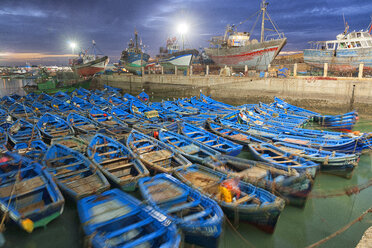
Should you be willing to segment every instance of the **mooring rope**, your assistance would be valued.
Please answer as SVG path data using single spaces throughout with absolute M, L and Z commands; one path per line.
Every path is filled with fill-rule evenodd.
M 229 224 L 231 228 L 244 243 L 247 244 L 248 247 L 254 247 L 252 248 L 256 247 L 245 238 L 242 235 L 233 225 L 229 220 L 228 218 L 225 218 L 228 224 Z
M 336 191 L 332 193 L 323 194 L 319 193 L 311 193 L 309 197 L 312 198 L 322 198 L 337 197 L 346 195 L 349 196 L 360 193 L 363 190 L 368 188 L 372 186 L 372 179 L 366 182 L 366 183 L 348 187 L 341 191 Z
M 358 222 L 362 221 L 365 216 L 369 213 L 372 213 L 372 207 L 363 212 L 359 217 L 358 217 L 351 222 L 346 225 L 337 231 L 333 233 L 325 238 L 311 245 L 307 246 L 307 248 L 313 248 L 317 247 L 331 239 L 342 233 L 348 229 L 353 225 Z

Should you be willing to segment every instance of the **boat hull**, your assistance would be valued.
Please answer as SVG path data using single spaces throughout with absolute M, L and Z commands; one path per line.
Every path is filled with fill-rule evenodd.
M 72 68 L 78 75 L 83 76 L 92 76 L 97 73 L 105 70 L 106 67 L 109 62 L 109 58 L 106 56 L 103 57 L 87 63 L 73 66 Z
M 248 65 L 248 69 L 267 70 L 269 65 L 276 56 L 281 50 L 286 43 L 286 38 L 282 39 L 274 40 L 270 41 L 266 41 L 262 43 L 253 44 L 246 46 L 242 47 L 226 48 L 227 47 L 219 48 L 205 48 L 206 53 L 217 65 L 222 66 L 227 66 L 232 67 L 238 69 L 243 69 Z
M 359 49 L 354 49 L 336 50 L 338 51 L 330 50 L 324 50 L 308 49 L 304 50 L 304 62 L 313 66 L 320 68 L 324 68 L 324 63 L 328 63 L 328 71 L 352 72 L 356 72 L 358 69 L 360 64 L 363 63 L 364 65 L 364 70 L 372 70 L 372 48 L 357 48 Z
M 181 68 L 178 69 L 186 68 L 190 66 L 193 56 L 197 54 L 197 51 L 195 50 L 185 50 L 177 52 L 168 55 L 165 57 L 159 59 L 159 62 L 162 66 L 167 67 L 172 67 L 176 66 Z

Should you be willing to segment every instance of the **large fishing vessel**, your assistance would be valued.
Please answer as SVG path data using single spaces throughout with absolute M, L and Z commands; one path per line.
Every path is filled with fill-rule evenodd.
M 122 52 L 119 64 L 129 71 L 138 74 L 142 73 L 141 72 L 141 67 L 147 66 L 146 65 L 150 58 L 150 55 L 144 52 L 143 53 L 142 45 L 142 41 L 138 43 L 138 34 L 136 30 L 135 31 L 135 36 L 134 41 L 131 39 L 128 44 L 128 48 L 126 49 Z
M 304 62 L 313 66 L 323 68 L 325 63 L 328 63 L 328 70 L 333 71 L 356 71 L 362 62 L 364 65 L 364 70 L 372 70 L 372 38 L 371 34 L 372 28 L 371 22 L 366 32 L 365 30 L 348 32 L 349 28 L 346 22 L 344 32 L 336 36 L 336 40 L 310 42 L 313 48 L 304 50 Z
M 265 0 L 262 0 L 261 9 L 258 15 L 262 15 L 261 30 L 261 40 L 251 39 L 251 34 L 248 32 L 238 32 L 237 27 L 248 20 L 241 22 L 237 25 L 228 25 L 224 36 L 220 36 L 212 37 L 209 48 L 205 48 L 206 53 L 218 66 L 228 66 L 237 69 L 244 69 L 247 65 L 248 69 L 263 70 L 267 70 L 268 66 L 281 50 L 286 43 L 286 39 L 283 33 L 279 33 L 277 27 L 272 21 L 270 16 L 267 12 L 267 4 Z M 273 26 L 273 30 L 276 32 L 275 36 L 271 35 L 265 36 L 265 20 L 269 20 Z
M 92 76 L 97 73 L 105 70 L 106 67 L 109 62 L 109 60 L 108 56 L 99 57 L 96 51 L 97 51 L 96 44 L 94 40 L 92 42 L 92 47 L 86 50 L 79 53 L 79 57 L 74 59 L 70 60 L 70 64 L 73 71 L 75 71 L 78 75 L 86 77 L 88 76 Z M 88 54 L 90 50 L 92 50 L 92 54 Z
M 157 57 L 159 64 L 160 64 L 164 67 L 172 67 L 176 66 L 180 69 L 184 69 L 190 66 L 192 60 L 194 56 L 198 55 L 198 51 L 195 49 L 186 49 L 180 50 L 178 42 L 176 37 L 172 37 L 174 38 L 169 38 L 167 39 L 166 48 L 162 47 L 160 49 L 160 53 Z

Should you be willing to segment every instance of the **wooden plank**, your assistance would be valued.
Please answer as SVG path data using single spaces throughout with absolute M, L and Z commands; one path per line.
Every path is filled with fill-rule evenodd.
M 17 182 L 15 185 L 13 184 L 4 187 L 0 187 L 0 197 L 10 197 L 13 189 L 15 186 L 13 196 L 18 196 L 26 194 L 31 192 L 35 189 L 45 184 L 43 180 L 40 176 L 35 177 Z
M 104 165 L 110 163 L 120 161 L 129 159 L 128 158 L 128 156 L 125 156 L 117 158 L 103 160 L 103 161 L 99 163 L 102 165 Z
M 64 156 L 55 158 L 53 159 L 49 159 L 45 161 L 48 163 L 50 163 L 64 159 L 73 158 L 75 157 L 73 156 L 69 154 L 69 155 Z
M 252 200 L 252 199 L 256 197 L 253 196 L 247 195 L 243 197 L 242 197 L 234 202 L 234 205 L 239 205 L 248 201 Z
M 108 171 L 110 172 L 114 170 L 121 169 L 133 166 L 134 164 L 130 162 L 131 163 L 121 164 L 117 165 L 119 166 L 109 168 Z
M 103 153 L 99 153 L 98 156 L 104 156 L 113 154 L 120 153 L 120 150 L 116 150 L 112 151 Z

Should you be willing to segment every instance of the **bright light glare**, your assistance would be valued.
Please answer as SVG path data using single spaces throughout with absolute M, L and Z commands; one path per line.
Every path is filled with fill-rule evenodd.
M 72 49 L 76 48 L 77 44 L 74 42 L 69 42 L 69 44 Z
M 182 34 L 186 34 L 188 31 L 188 26 L 184 23 L 182 23 L 178 25 L 178 29 L 177 27 L 179 33 Z

